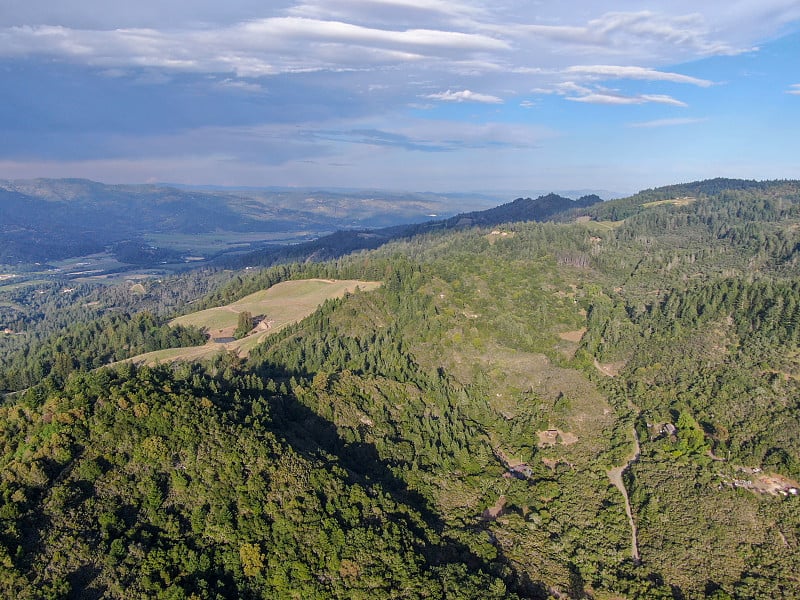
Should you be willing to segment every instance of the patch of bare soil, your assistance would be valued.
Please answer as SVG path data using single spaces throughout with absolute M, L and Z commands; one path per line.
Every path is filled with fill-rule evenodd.
M 236 329 L 236 326 L 229 327 L 213 330 L 210 333 L 211 339 L 220 338 L 225 338 L 232 337 Z
M 541 448 L 553 446 L 557 443 L 558 434 L 558 430 L 547 430 L 538 432 L 537 435 L 539 441 L 537 445 Z
M 559 429 L 551 429 L 537 432 L 538 442 L 538 447 L 543 448 L 555 446 L 558 442 L 564 445 L 570 445 L 579 441 L 578 436 L 570 432 L 564 432 Z
M 560 432 L 559 437 L 559 441 L 564 445 L 570 445 L 575 443 L 579 441 L 579 439 L 574 433 L 568 432 Z
M 498 499 L 494 505 L 484 510 L 482 514 L 482 518 L 486 520 L 495 520 L 501 515 L 504 508 L 506 504 L 506 499 L 505 495 L 500 495 Z
M 762 474 L 752 481 L 752 486 L 742 486 L 747 487 L 758 493 L 776 495 L 796 495 L 800 494 L 800 484 L 783 476 L 776 474 Z
M 566 341 L 575 343 L 579 343 L 587 330 L 586 328 L 582 328 L 574 331 L 563 332 L 558 334 L 559 338 Z
M 627 361 L 620 361 L 612 363 L 599 363 L 596 359 L 594 362 L 594 366 L 603 374 L 610 377 L 614 377 L 618 375 L 621 370 L 625 367 Z
M 511 238 L 515 236 L 514 232 L 503 231 L 499 230 L 494 230 L 486 236 L 490 244 L 494 244 L 498 239 Z
M 258 331 L 266 331 L 270 330 L 275 323 L 275 320 L 271 319 L 262 319 L 258 324 L 255 329 Z

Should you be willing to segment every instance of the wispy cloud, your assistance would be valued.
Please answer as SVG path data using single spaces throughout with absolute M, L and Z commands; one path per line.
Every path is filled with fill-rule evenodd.
M 665 104 L 682 107 L 688 106 L 687 104 L 668 95 L 663 95 L 645 94 L 633 96 L 628 96 L 620 94 L 595 92 L 581 96 L 573 97 L 568 96 L 566 99 L 572 101 L 585 103 L 615 105 L 632 105 L 650 103 L 654 103 Z
M 688 125 L 700 123 L 707 121 L 707 118 L 666 118 L 664 119 L 659 119 L 641 122 L 632 123 L 628 124 L 628 127 L 637 128 L 654 128 L 678 126 Z
M 504 40 L 478 33 L 419 28 L 398 30 L 358 25 L 352 23 L 295 17 L 275 17 L 244 22 L 226 28 L 165 31 L 150 29 L 81 30 L 57 26 L 24 26 L 0 29 L 0 56 L 61 56 L 77 62 L 109 68 L 152 67 L 178 71 L 209 72 L 228 72 L 247 77 L 320 70 L 361 69 L 425 59 L 437 61 L 448 60 L 456 62 L 484 53 L 508 51 L 511 45 Z
M 629 95 L 623 94 L 615 90 L 600 86 L 592 86 L 582 85 L 572 81 L 567 81 L 544 88 L 536 88 L 532 92 L 542 94 L 555 94 L 564 96 L 566 100 L 583 103 L 613 105 L 633 105 L 651 103 L 665 104 L 682 107 L 688 106 L 686 103 L 671 96 L 662 94 L 649 94 Z
M 712 81 L 697 78 L 677 73 L 660 71 L 652 69 L 635 66 L 589 65 L 567 67 L 566 73 L 594 76 L 605 79 L 627 79 L 657 81 L 666 81 L 676 83 L 690 84 L 702 87 L 708 87 L 714 85 Z
M 502 99 L 496 96 L 473 92 L 469 90 L 456 91 L 446 90 L 448 91 L 425 95 L 424 97 L 430 99 L 451 102 L 472 102 L 492 104 L 499 104 L 504 103 Z
M 346 3 L 313 0 L 304 2 L 289 8 L 288 13 L 295 16 L 299 16 L 316 18 L 347 17 L 351 18 L 361 15 L 368 15 L 372 18 L 381 17 L 381 11 L 385 11 L 387 16 L 397 16 L 398 12 L 402 14 L 424 14 L 428 16 L 437 15 L 448 17 L 461 21 L 467 18 L 477 18 L 484 17 L 488 11 L 477 4 L 452 0 L 351 0 Z
M 244 80 L 227 78 L 216 83 L 220 88 L 240 90 L 244 92 L 255 93 L 265 93 L 265 88 L 259 84 Z
M 790 89 L 786 91 L 786 93 L 794 95 L 800 95 L 800 84 L 794 84 L 790 86 Z
M 305 129 L 300 132 L 300 138 L 304 140 L 377 146 L 422 152 L 448 152 L 467 149 L 506 148 L 534 148 L 541 140 L 554 136 L 553 132 L 541 128 L 501 123 L 470 124 L 447 121 L 413 119 L 400 121 L 391 130 L 366 127 L 355 127 L 347 130 Z
M 670 46 L 675 50 L 688 51 L 703 55 L 735 54 L 748 50 L 749 46 L 737 46 L 723 40 L 714 39 L 702 14 L 671 15 L 650 11 L 620 12 L 607 12 L 583 25 L 555 25 L 523 24 L 513 29 L 519 34 L 539 36 L 552 42 L 577 47 L 589 47 L 608 52 L 619 51 L 625 48 L 636 49 L 637 53 L 653 53 Z
M 323 130 L 317 131 L 306 131 L 301 134 L 306 138 L 321 141 L 389 147 L 413 151 L 428 152 L 443 152 L 452 151 L 454 146 L 424 139 L 415 139 L 407 135 L 374 129 L 352 129 L 354 130 L 342 131 Z

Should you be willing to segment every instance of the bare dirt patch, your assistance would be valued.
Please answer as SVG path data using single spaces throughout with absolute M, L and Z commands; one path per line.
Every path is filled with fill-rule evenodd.
M 515 237 L 515 233 L 506 231 L 498 230 L 494 230 L 486 236 L 490 244 L 494 244 L 498 239 L 503 239 Z
M 568 432 L 560 432 L 559 437 L 559 441 L 564 445 L 570 445 L 575 443 L 579 441 L 579 438 L 574 433 Z
M 558 335 L 560 339 L 570 342 L 579 343 L 587 330 L 586 328 L 582 328 L 577 330 L 559 333 Z
M 505 495 L 501 495 L 498 499 L 493 506 L 489 507 L 483 511 L 482 518 L 486 520 L 495 520 L 501 515 L 506 504 L 506 499 Z
M 539 448 L 543 448 L 555 446 L 557 444 L 570 445 L 579 441 L 578 436 L 571 432 L 565 432 L 558 429 L 550 429 L 537 432 L 538 444 L 537 444 Z
M 610 377 L 614 377 L 618 375 L 621 370 L 625 367 L 627 361 L 621 361 L 610 363 L 600 363 L 595 359 L 594 366 L 604 375 Z
M 737 467 L 738 470 L 746 474 L 744 476 L 725 481 L 732 487 L 746 489 L 754 493 L 781 496 L 800 496 L 800 483 L 781 475 L 773 473 L 762 473 L 760 468 L 744 467 Z

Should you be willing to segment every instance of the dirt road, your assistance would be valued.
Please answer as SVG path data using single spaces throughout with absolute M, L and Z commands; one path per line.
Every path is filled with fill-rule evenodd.
M 622 478 L 622 473 L 634 462 L 639 458 L 640 452 L 640 447 L 637 433 L 635 427 L 633 427 L 634 451 L 627 457 L 626 461 L 622 466 L 616 467 L 607 471 L 608 476 L 613 485 L 617 487 L 623 496 L 625 503 L 625 509 L 630 524 L 631 532 L 631 554 L 635 564 L 639 564 L 641 561 L 638 549 L 637 530 L 632 512 L 628 494 Z

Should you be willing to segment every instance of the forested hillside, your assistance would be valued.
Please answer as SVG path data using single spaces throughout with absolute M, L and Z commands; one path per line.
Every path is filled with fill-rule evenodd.
M 192 343 L 198 332 L 166 328 L 162 317 L 136 313 L 134 301 L 121 313 L 41 335 L 17 353 L 6 350 L 4 373 L 29 373 L 0 404 L 0 587 L 4 596 L 24 598 L 627 598 L 800 598 L 800 346 L 800 183 L 715 180 L 648 191 L 613 202 L 575 206 L 548 215 L 554 222 L 517 222 L 433 230 L 331 261 L 285 265 L 228 274 L 185 312 L 229 303 L 284 280 L 316 277 L 384 282 L 380 288 L 327 301 L 315 313 L 252 349 L 247 359 L 226 353 L 202 364 L 97 368 L 115 352 L 129 354 L 144 346 Z M 35 374 L 29 366 L 52 358 L 57 370 Z M 75 355 L 64 371 L 64 353 Z

